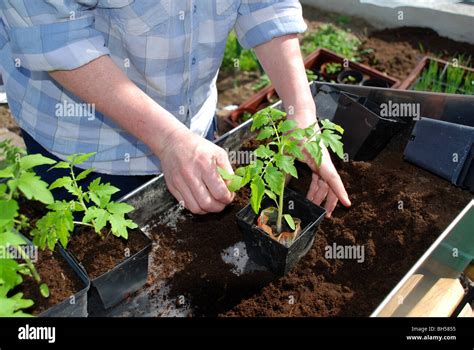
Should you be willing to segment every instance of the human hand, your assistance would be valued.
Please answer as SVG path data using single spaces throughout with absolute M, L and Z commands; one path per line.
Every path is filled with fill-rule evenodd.
M 167 139 L 167 144 L 159 154 L 162 170 L 168 189 L 177 200 L 183 203 L 186 208 L 195 214 L 203 214 L 222 211 L 226 205 L 232 202 L 234 195 L 227 188 L 226 184 L 217 171 L 218 166 L 232 174 L 233 170 L 225 150 L 186 129 L 177 132 Z

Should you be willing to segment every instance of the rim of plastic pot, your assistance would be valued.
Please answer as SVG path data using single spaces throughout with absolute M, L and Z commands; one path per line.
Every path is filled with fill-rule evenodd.
M 384 88 L 389 88 L 390 86 L 390 84 L 386 81 L 379 78 L 369 78 L 364 80 L 363 80 L 361 84 L 363 86 L 377 87 Z
M 343 79 L 349 76 L 354 76 L 356 79 L 356 83 L 351 85 L 359 85 L 363 81 L 364 77 L 363 73 L 359 72 L 360 71 L 350 69 L 346 69 L 339 73 L 337 77 L 337 82 L 341 84 L 348 84 L 344 82 Z
M 303 226 L 303 219 L 301 222 L 301 232 L 305 232 L 305 231 L 310 229 L 314 226 L 319 224 L 324 218 L 327 210 L 323 207 L 319 206 L 305 198 L 304 196 L 297 192 L 289 188 L 285 188 L 285 197 L 295 197 L 299 200 L 305 204 L 318 210 L 319 212 L 318 217 L 305 226 Z M 236 217 L 240 220 L 247 222 L 243 217 L 246 212 L 250 209 L 253 217 L 252 221 L 250 224 L 250 229 L 255 229 L 261 232 L 263 236 L 278 244 L 282 247 L 286 249 L 290 250 L 295 243 L 300 240 L 303 235 L 300 233 L 292 243 L 289 247 L 287 247 L 279 242 L 273 239 L 262 229 L 255 224 L 255 220 L 259 214 L 255 214 L 249 203 L 243 208 L 237 212 Z M 262 202 L 269 198 L 265 196 Z

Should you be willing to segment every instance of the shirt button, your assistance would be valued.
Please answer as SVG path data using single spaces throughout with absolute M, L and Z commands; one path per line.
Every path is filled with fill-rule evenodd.
M 193 13 L 196 13 L 197 11 L 197 5 L 194 5 L 193 8 Z
M 192 59 L 192 65 L 195 65 L 196 63 L 196 59 L 194 56 Z

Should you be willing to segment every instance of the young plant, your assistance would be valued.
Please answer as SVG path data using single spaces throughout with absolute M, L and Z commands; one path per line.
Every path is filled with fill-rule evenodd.
M 448 93 L 456 93 L 460 87 L 462 83 L 464 74 L 464 69 L 460 68 L 461 67 L 456 67 L 451 64 L 449 64 L 447 68 L 446 75 L 446 87 L 445 92 Z
M 0 251 L 2 255 L 0 259 L 0 316 L 27 316 L 23 310 L 33 305 L 33 301 L 24 299 L 22 293 L 12 294 L 14 289 L 23 282 L 23 276 L 31 276 L 38 285 L 41 294 L 45 297 L 49 297 L 49 288 L 41 279 L 30 257 L 25 250 L 26 241 L 17 233 L 29 225 L 28 219 L 20 214 L 18 201 L 23 197 L 30 200 L 36 200 L 48 205 L 53 202 L 53 197 L 48 188 L 48 184 L 33 172 L 33 168 L 40 165 L 50 165 L 56 162 L 39 154 L 31 155 L 26 155 L 24 150 L 12 145 L 9 139 L 0 143 L 0 157 L 3 159 L 0 164 Z
M 330 63 L 328 63 L 325 67 L 326 74 L 330 75 L 334 75 L 340 72 L 342 68 L 342 65 L 338 63 L 332 62 Z
M 286 113 L 270 107 L 257 112 L 254 116 L 251 131 L 259 131 L 256 139 L 261 141 L 269 139 L 267 145 L 261 145 L 255 150 L 256 160 L 249 165 L 236 169 L 235 174 L 230 174 L 223 169 L 218 169 L 221 176 L 228 181 L 228 187 L 230 191 L 234 192 L 250 183 L 251 194 L 250 203 L 254 212 L 258 215 L 261 207 L 262 200 L 265 194 L 275 203 L 278 213 L 276 224 L 276 230 L 279 235 L 282 231 L 283 218 L 291 229 L 295 231 L 295 222 L 291 215 L 284 213 L 284 207 L 283 202 L 286 176 L 298 177 L 297 170 L 294 164 L 296 159 L 303 161 L 307 158 L 305 152 L 314 159 L 315 163 L 319 166 L 322 160 L 322 145 L 329 148 L 342 159 L 344 157 L 341 137 L 338 133 L 343 134 L 342 128 L 328 120 L 322 120 L 320 129 L 314 124 L 304 129 L 298 128 L 295 121 L 286 118 Z
M 132 220 L 126 219 L 125 215 L 134 209 L 130 204 L 112 201 L 111 196 L 120 190 L 108 183 L 101 183 L 100 177 L 93 180 L 88 186 L 87 190 L 83 189 L 79 182 L 87 177 L 94 169 L 83 170 L 78 174 L 74 172 L 74 167 L 88 160 L 94 153 L 77 154 L 67 157 L 67 161 L 58 162 L 51 168 L 69 169 L 70 175 L 59 178 L 50 185 L 49 189 L 64 188 L 76 198 L 70 201 L 55 201 L 47 206 L 49 210 L 47 214 L 37 221 L 36 226 L 32 233 L 34 243 L 43 250 L 47 245 L 50 250 L 54 249 L 55 244 L 59 241 L 65 248 L 75 225 L 91 227 L 101 239 L 105 239 L 109 233 L 117 237 L 128 238 L 128 230 L 138 227 Z M 75 220 L 74 215 L 82 214 L 82 220 Z

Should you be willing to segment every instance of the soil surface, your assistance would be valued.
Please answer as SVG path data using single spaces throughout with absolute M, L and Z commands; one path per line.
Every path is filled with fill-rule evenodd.
M 33 315 L 37 315 L 50 308 L 69 298 L 84 288 L 83 283 L 64 259 L 60 253 L 53 253 L 48 250 L 43 251 L 38 251 L 38 260 L 35 265 L 38 272 L 42 279 L 42 283 L 46 283 L 49 287 L 50 295 L 48 298 L 44 298 L 39 291 L 39 286 L 32 277 L 25 276 L 24 281 L 16 291 L 24 293 L 24 298 L 34 300 L 35 302 L 30 311 Z
M 242 236 L 236 224 L 235 213 L 247 203 L 248 189 L 239 192 L 235 202 L 222 213 L 203 216 L 186 215 L 187 219 L 177 224 L 177 230 L 159 224 L 151 226 L 150 230 L 158 247 L 154 251 L 151 283 L 167 278 L 170 283 L 170 297 L 178 299 L 184 297 L 185 304 L 192 306 L 193 316 L 368 316 L 455 217 L 471 198 L 470 194 L 433 175 L 404 162 L 402 158 L 402 151 L 409 137 L 408 131 L 395 138 L 385 150 L 372 162 L 351 162 L 339 164 L 339 171 L 349 193 L 353 205 L 350 211 L 339 206 L 331 219 L 325 219 L 318 230 L 315 242 L 311 250 L 287 276 L 279 278 L 266 271 L 260 271 L 238 276 L 232 271 L 233 267 L 222 260 L 222 252 L 242 240 Z M 332 247 L 334 243 L 339 246 L 364 246 L 364 258 L 361 263 L 354 259 L 332 259 L 325 255 L 327 247 Z M 300 169 L 300 179 L 289 185 L 303 194 L 308 188 L 311 174 Z
M 91 280 L 110 270 L 128 257 L 137 253 L 145 247 L 148 242 L 139 230 L 129 230 L 129 235 L 128 240 L 116 237 L 111 234 L 104 239 L 100 239 L 96 232 L 86 227 L 78 230 L 71 238 L 67 249 L 72 252 L 79 262 L 83 265 Z M 106 235 L 108 232 L 102 232 Z

